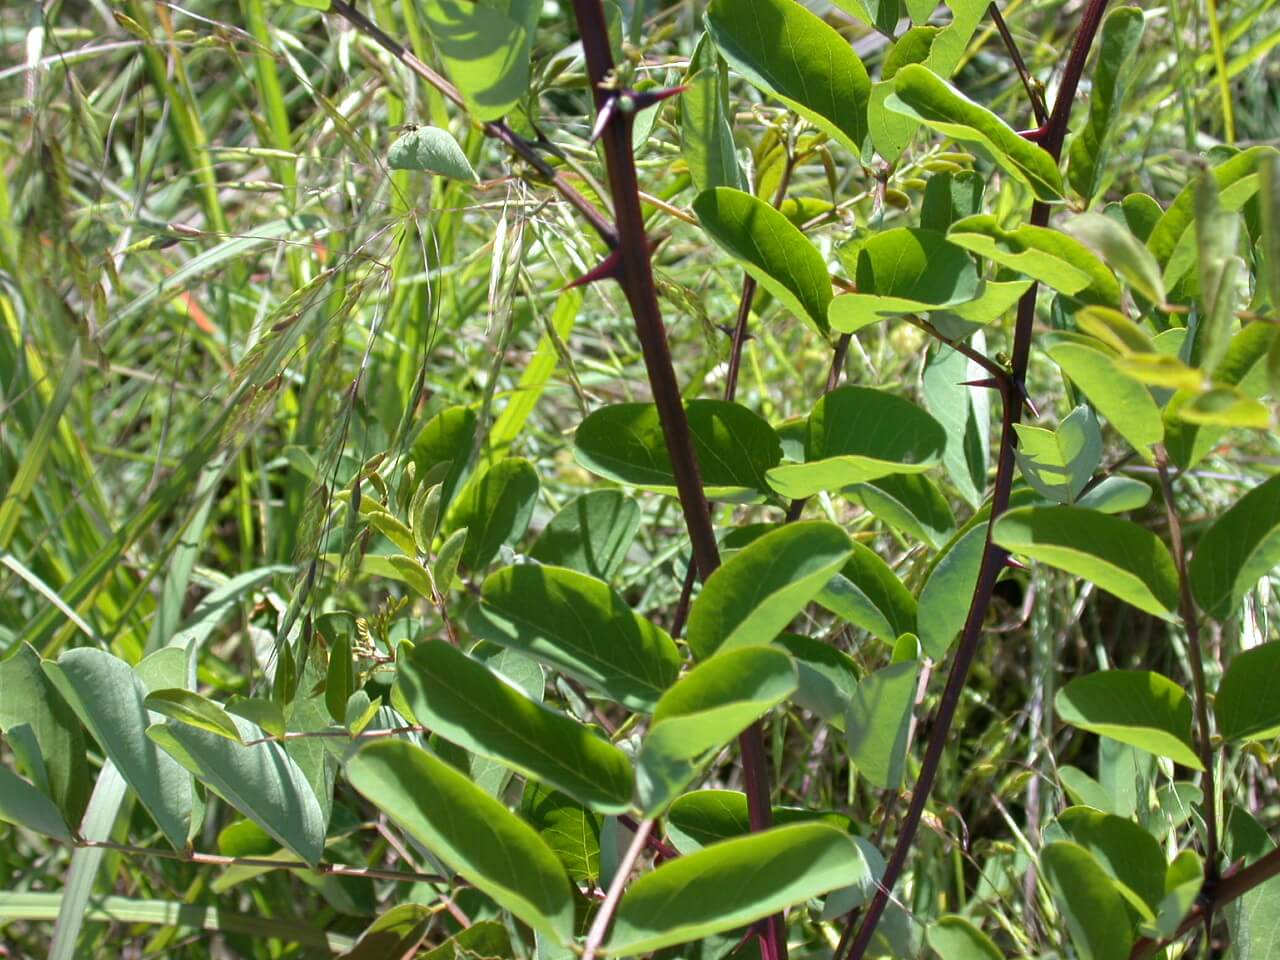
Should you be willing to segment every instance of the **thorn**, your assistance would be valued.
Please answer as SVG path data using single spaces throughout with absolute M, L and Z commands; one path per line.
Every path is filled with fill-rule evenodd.
M 619 98 L 615 92 L 605 100 L 599 111 L 589 139 L 589 144 L 594 145 L 599 139 L 618 108 Z
M 998 390 L 1002 390 L 1002 384 L 994 378 L 985 378 L 980 380 L 962 381 L 959 385 Z
M 599 265 L 576 279 L 565 285 L 564 290 L 584 286 L 602 280 L 611 279 L 620 281 L 621 273 L 621 257 L 619 251 L 615 250 L 609 254 Z
M 735 326 L 730 324 L 714 324 L 723 334 L 730 338 L 734 337 L 736 330 Z M 747 331 L 743 337 L 743 342 L 749 341 L 755 339 L 755 335 Z
M 683 93 L 689 88 L 686 84 L 679 86 L 654 90 L 648 90 L 639 92 L 628 90 L 622 96 L 628 99 L 633 104 L 632 109 L 636 111 L 643 110 L 660 102 Z
M 1019 131 L 1019 136 L 1033 143 L 1040 143 L 1048 134 L 1048 124 L 1032 129 Z
M 1029 568 L 1024 564 L 1016 560 L 1012 556 L 1006 557 L 1005 565 L 1012 569 L 1029 572 Z

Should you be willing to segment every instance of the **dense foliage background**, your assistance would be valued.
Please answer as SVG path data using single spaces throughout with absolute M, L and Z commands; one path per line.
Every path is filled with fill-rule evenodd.
M 672 631 L 691 559 L 677 499 L 599 480 L 610 471 L 574 449 L 574 431 L 591 411 L 651 396 L 629 306 L 613 283 L 565 289 L 603 259 L 603 245 L 539 173 L 345 18 L 263 0 L 47 2 L 0 8 L 0 656 L 0 761 L 39 785 L 39 752 L 21 732 L 44 659 L 84 646 L 150 665 L 146 689 L 189 688 L 244 711 L 262 730 L 303 733 L 293 758 L 332 790 L 343 729 L 377 728 L 399 641 L 470 637 L 484 575 L 521 557 L 591 565 L 637 613 Z M 1199 822 L 1194 780 L 1162 758 L 1064 724 L 1051 705 L 1066 679 L 1110 667 L 1154 670 L 1190 689 L 1194 672 L 1183 631 L 1079 578 L 1035 564 L 1003 576 L 911 859 L 872 952 L 925 956 L 925 929 L 940 956 L 1127 956 L 1094 948 L 1036 865 L 1065 805 L 1084 802 L 1144 826 L 1171 861 Z M 427 952 L 466 924 L 506 917 L 467 949 L 480 955 L 560 955 L 473 888 L 437 884 L 420 852 L 339 774 L 327 823 L 326 871 L 271 868 L 298 858 L 215 793 L 195 795 L 194 855 L 177 853 L 147 803 L 104 774 L 105 733 L 67 722 L 88 762 L 43 783 L 70 824 L 94 843 L 72 844 L 0 824 L 0 956 L 285 957 L 344 951 L 388 907 L 423 904 L 407 921 Z M 1093 207 L 1140 192 L 1166 208 L 1204 165 L 1274 139 L 1280 114 L 1280 10 L 1273 1 L 1171 3 L 1144 11 L 1132 48 L 1109 52 L 1118 82 Z M 920 134 L 893 167 L 868 150 L 861 158 L 755 87 L 711 65 L 725 92 L 743 184 L 803 229 L 829 268 L 854 281 L 862 243 L 885 230 L 920 225 L 928 183 L 975 168 L 986 185 L 986 210 L 1008 225 L 1025 219 L 1029 190 L 958 142 Z M 928 606 L 922 593 L 942 549 L 982 504 L 999 430 L 999 396 L 957 383 L 985 376 L 911 324 L 892 320 L 863 327 L 848 344 L 844 382 L 910 397 L 964 439 L 930 475 L 940 494 L 896 511 L 872 490 L 812 497 L 805 517 L 832 521 L 889 564 L 910 595 L 911 626 L 938 611 L 955 636 L 972 588 Z M 660 302 L 684 398 L 721 397 L 744 283 L 742 267 L 700 227 L 690 163 L 690 103 L 676 96 L 638 115 L 634 144 Z M 886 854 L 919 764 L 918 747 L 871 781 L 851 768 L 842 710 L 823 712 L 819 687 L 771 712 L 763 725 L 774 804 L 824 810 Z M 571 4 L 512 4 L 531 18 L 531 93 L 507 121 L 591 202 L 611 206 Z M 782 296 L 756 293 L 736 399 L 780 430 L 789 457 L 804 446 L 801 425 L 831 375 L 832 347 Z M 902 648 L 893 600 L 810 606 L 791 628 L 836 650 L 826 683 L 847 698 L 854 679 L 909 659 L 905 736 L 924 742 L 944 666 Z M 438 751 L 535 825 L 572 864 L 581 927 L 630 840 L 625 823 L 514 779 L 502 766 L 436 741 Z M 1176 506 L 1189 544 L 1280 463 L 1269 423 L 1230 431 L 1178 479 Z M 704 27 L 701 1 L 608 6 L 629 84 L 643 92 L 683 83 Z M 459 468 L 431 476 L 461 490 L 461 466 L 527 460 L 537 500 L 472 497 L 422 539 L 424 475 L 440 460 L 419 431 L 449 409 L 438 430 Z M 1038 125 L 996 25 L 982 18 L 956 58 L 953 85 L 1019 130 Z M 1054 92 L 1083 4 L 1015 0 L 1001 9 L 1036 87 Z M 474 652 L 534 696 L 626 739 L 639 714 L 588 694 L 578 681 L 493 645 Z M 1236 652 L 1276 638 L 1274 581 L 1264 577 L 1241 603 L 1202 629 L 1210 690 Z M 1271 738 L 1232 753 L 1218 772 L 1242 812 L 1237 852 L 1255 821 L 1274 836 L 1279 804 Z M 1157 470 L 1108 425 L 1091 476 L 1127 477 L 1150 489 L 1128 518 L 1169 541 Z M 858 897 L 842 890 L 790 914 L 792 953 L 829 956 Z M 1034 352 L 1027 382 L 1039 427 L 1062 424 L 1083 399 L 1044 352 Z M 809 3 L 879 78 L 895 42 L 849 12 L 861 4 Z M 607 488 L 627 493 L 594 501 L 610 532 L 603 557 L 585 558 L 566 515 L 559 543 L 543 530 L 578 495 Z M 441 69 L 420 14 L 394 0 L 372 0 L 362 12 Z M 726 548 L 746 545 L 753 524 L 783 519 L 775 502 L 716 505 Z M 403 156 L 418 124 L 449 131 L 457 148 L 434 147 L 428 173 Z M 1013 321 L 1008 313 L 970 342 L 1006 363 Z M 703 787 L 743 789 L 732 748 L 705 769 Z M 940 915 L 959 915 L 994 941 L 949 946 Z M 1241 310 L 1273 318 L 1250 267 L 1241 277 Z M 701 941 L 706 960 L 737 946 L 742 930 Z M 1068 323 L 1043 294 L 1037 336 Z M 1070 129 L 1084 129 L 1094 97 L 1087 78 Z M 1280 921 L 1280 896 L 1273 889 L 1255 938 Z M 158 652 L 193 648 L 194 677 Z M 432 577 L 405 570 L 417 537 Z M 117 697 L 97 679 L 80 696 Z M 867 9 L 893 27 L 900 9 Z M 347 675 L 326 666 L 341 650 Z

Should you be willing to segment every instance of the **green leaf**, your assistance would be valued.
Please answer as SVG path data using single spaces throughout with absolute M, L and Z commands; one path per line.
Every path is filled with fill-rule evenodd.
M 574 499 L 559 510 L 543 530 L 529 552 L 531 558 L 543 564 L 566 567 L 607 581 L 613 578 L 621 567 L 639 528 L 641 517 L 640 507 L 634 500 L 615 490 L 593 490 Z
M 457 574 L 458 568 L 469 537 L 469 530 L 465 527 L 452 532 L 441 545 L 431 569 L 431 579 L 425 585 L 426 589 L 420 591 L 424 597 L 431 597 L 430 586 L 433 581 L 440 593 L 446 593 L 451 589 Z M 392 558 L 393 563 L 398 567 L 403 567 Z
M 1236 255 L 1239 233 L 1240 219 L 1238 215 L 1221 209 L 1216 181 L 1208 171 L 1202 171 L 1196 181 L 1195 206 L 1195 228 L 1201 309 L 1196 317 L 1193 356 L 1198 365 L 1209 371 L 1216 369 L 1226 352 L 1235 324 L 1236 275 L 1244 269 L 1244 264 Z
M 417 476 L 425 479 L 438 464 L 449 463 L 447 471 L 441 481 L 441 510 L 446 509 L 451 502 L 459 484 L 468 471 L 478 420 L 475 410 L 471 407 L 453 406 L 440 411 L 425 424 L 414 441 L 411 453 Z
M 965 382 L 983 379 L 985 373 L 961 353 L 947 346 L 941 346 L 928 360 L 922 378 L 922 391 L 926 406 L 946 431 L 948 440 L 943 458 L 943 467 L 962 498 L 975 508 L 982 500 L 986 485 L 989 460 L 990 406 L 988 390 L 967 386 Z M 974 343 L 977 349 L 985 349 L 985 341 Z
M 855 881 L 870 881 L 868 866 L 853 838 L 835 826 L 802 822 L 715 844 L 697 852 L 666 863 L 631 883 L 623 897 L 605 953 L 612 956 L 639 954 L 731 930 Z
M 755 720 L 793 693 L 797 686 L 796 668 L 786 653 L 776 647 L 748 646 L 729 650 L 699 664 L 663 695 L 654 712 L 652 724 L 642 743 L 636 766 L 637 791 L 645 816 L 655 816 L 667 807 L 705 762 Z
M 716 187 L 700 193 L 694 201 L 693 208 L 708 235 L 743 266 L 745 270 L 794 314 L 825 336 L 827 331 L 827 311 L 832 299 L 831 280 L 821 254 L 796 226 L 770 205 L 745 192 L 729 187 Z M 773 0 L 760 0 L 765 5 Z
M 146 696 L 144 703 L 148 710 L 196 728 L 207 731 L 240 743 L 240 733 L 232 716 L 219 704 L 195 692 L 179 688 L 161 688 L 153 691 Z
M 1269 300 L 1273 315 L 1280 312 L 1280 155 L 1269 154 L 1262 157 L 1259 165 L 1261 221 L 1261 239 L 1259 245 L 1261 260 L 1259 272 L 1265 277 Z M 1271 392 L 1275 395 L 1280 394 L 1273 376 Z M 1280 359 L 1280 347 L 1273 347 L 1272 354 Z
M 960 248 L 950 243 L 945 235 L 929 230 L 903 227 L 874 233 L 859 251 L 856 271 L 857 293 L 845 294 L 832 301 L 828 314 L 832 328 L 850 334 L 885 317 L 922 312 L 971 300 L 977 296 L 980 288 L 977 270 L 971 258 Z
M 674 643 L 666 632 L 633 612 L 620 595 L 599 580 L 568 569 L 527 564 L 499 570 L 484 581 L 480 601 L 468 619 L 468 626 L 478 636 L 525 653 L 572 676 L 632 710 L 649 712 L 676 677 L 681 660 Z
M 1197 770 L 1203 769 L 1191 739 L 1192 706 L 1184 690 L 1166 677 L 1150 671 L 1113 669 L 1092 673 L 1073 679 L 1055 695 L 1055 706 L 1062 721 L 1088 731 L 1122 742 Z
M 858 773 L 878 788 L 897 791 L 902 785 L 906 767 L 908 736 L 921 664 L 917 659 L 890 664 L 862 678 L 853 694 L 846 717 L 845 728 L 849 753 Z
M 925 653 L 936 662 L 943 658 L 963 625 L 977 581 L 986 539 L 985 524 L 974 524 L 949 542 L 937 558 L 920 593 L 917 611 L 918 635 Z
M 416 903 L 402 903 L 384 912 L 367 927 L 352 948 L 340 956 L 339 960 L 385 960 L 389 958 L 416 954 L 418 946 L 425 937 L 435 914 L 429 907 Z
M 17 727 L 28 727 L 40 754 L 48 795 L 62 812 L 67 823 L 79 824 L 88 801 L 90 786 L 89 770 L 81 726 L 75 714 L 44 673 L 39 654 L 28 643 L 17 644 L 0 662 L 0 731 L 12 742 Z M 35 771 L 27 771 L 34 781 Z
M 926 65 L 910 64 L 901 68 L 894 77 L 895 93 L 886 99 L 886 107 L 910 117 L 955 140 L 984 147 L 1002 169 L 1031 188 L 1037 199 L 1043 202 L 1055 202 L 1062 199 L 1062 177 L 1055 162 L 1045 150 L 1023 138 L 995 114 L 964 96 Z
M 865 484 L 859 484 L 842 492 L 845 496 L 861 505 L 888 526 L 909 538 L 920 541 L 936 549 L 944 545 L 955 530 L 954 516 L 946 499 L 932 481 L 920 474 L 903 474 L 894 476 L 887 476 Z
M 842 651 L 818 639 L 796 634 L 784 634 L 774 642 L 787 651 L 795 662 L 798 673 L 798 685 L 792 699 L 800 706 L 811 711 L 839 730 L 844 730 L 847 705 L 857 681 L 858 671 L 851 657 Z
M 392 143 L 388 150 L 388 164 L 391 169 L 403 169 L 428 171 L 448 178 L 470 182 L 478 182 L 478 178 L 465 154 L 448 131 L 432 126 L 420 126 L 403 134 Z
M 1048 349 L 1049 356 L 1084 393 L 1095 407 L 1141 456 L 1149 460 L 1151 445 L 1160 442 L 1164 435 L 1164 422 L 1159 409 L 1147 388 L 1121 373 L 1113 356 L 1107 352 L 1080 343 L 1060 342 Z
M 446 530 L 467 529 L 467 538 L 459 556 L 464 566 L 473 571 L 486 567 L 497 555 L 502 545 L 516 542 L 527 529 L 537 497 L 539 486 L 537 473 L 532 463 L 522 458 L 508 458 L 500 461 L 476 477 L 463 491 L 447 519 Z M 448 587 L 448 582 L 439 584 L 442 590 Z
M 1260 579 L 1280 564 L 1280 475 L 1276 475 L 1249 491 L 1213 522 L 1197 544 L 1188 569 L 1190 585 L 1197 604 L 1208 614 L 1218 619 L 1225 619 L 1235 610 Z
M 350 636 L 344 629 L 336 635 L 330 651 L 326 675 L 325 692 L 325 702 L 330 716 L 336 723 L 345 724 L 347 713 L 347 704 L 355 689 L 354 667 L 350 640 Z
M 884 560 L 870 548 L 853 541 L 850 556 L 838 573 L 833 576 L 815 598 L 821 605 L 845 621 L 867 630 L 884 642 L 891 643 L 903 634 L 916 632 L 917 603 L 915 599 Z
M 1164 886 L 1164 896 L 1160 902 L 1155 921 L 1143 930 L 1144 934 L 1153 935 L 1158 939 L 1171 939 L 1175 937 L 1177 929 L 1191 910 L 1203 887 L 1205 879 L 1204 866 L 1199 856 L 1192 850 L 1182 850 L 1168 866 Z
M 1165 895 L 1166 861 L 1161 848 L 1155 837 L 1132 820 L 1087 807 L 1075 806 L 1067 809 L 1058 815 L 1056 822 L 1070 840 L 1087 850 L 1121 887 L 1120 891 L 1135 908 L 1153 917 Z
M 522 815 L 534 826 L 565 868 L 570 878 L 576 882 L 597 885 L 601 877 L 601 856 L 600 837 L 602 818 L 559 792 L 545 788 L 534 781 L 526 785 L 522 801 Z
M 400 647 L 395 681 L 415 720 L 457 745 L 565 792 L 596 810 L 618 814 L 629 808 L 634 783 L 630 761 L 620 749 L 592 732 L 576 720 L 538 704 L 495 675 L 490 669 L 442 640 L 426 640 L 409 649 Z
M 1077 505 L 1107 513 L 1117 513 L 1140 509 L 1150 501 L 1153 489 L 1146 483 L 1130 477 L 1109 476 L 1078 499 Z
M 732 402 L 708 399 L 688 401 L 686 411 L 706 493 L 710 498 L 757 499 L 769 492 L 765 473 L 781 460 L 781 443 L 771 426 L 748 408 Z M 577 459 L 590 471 L 613 480 L 674 495 L 674 476 L 656 406 L 646 403 L 611 404 L 590 414 L 578 428 L 575 438 Z
M 1235 655 L 1220 683 L 1214 703 L 1218 731 L 1224 739 L 1230 741 L 1268 740 L 1280 733 L 1280 699 L 1276 695 L 1274 680 L 1280 667 L 1280 642 L 1268 642 L 1243 651 Z
M 992 941 L 979 929 L 962 916 L 952 914 L 942 916 L 928 927 L 926 938 L 931 949 L 943 960 L 1003 960 L 1003 955 Z
M 264 732 L 246 719 L 233 718 L 241 741 L 258 741 L 250 745 L 173 720 L 147 728 L 148 737 L 228 803 L 309 864 L 318 864 L 323 856 L 326 837 L 327 822 L 318 799 L 301 768 L 278 741 L 262 740 Z
M 791 0 L 713 0 L 706 11 L 708 29 L 718 48 L 736 71 L 761 90 L 773 96 L 840 142 L 857 157 L 867 134 L 867 107 L 871 84 L 866 69 L 847 41 L 817 16 Z
M 347 776 L 352 786 L 445 864 L 524 922 L 562 944 L 573 938 L 573 904 L 569 880 L 552 850 L 529 826 L 447 764 L 407 741 L 387 740 L 367 744 L 346 763 Z
M 683 83 L 686 89 L 680 97 L 680 140 L 681 150 L 695 188 L 700 191 L 722 186 L 742 190 L 746 185 L 736 154 L 728 95 L 729 83 L 727 66 L 705 32 L 694 49 Z
M 517 956 L 513 951 L 506 925 L 500 920 L 484 920 L 475 922 L 469 927 L 460 931 L 439 946 L 418 955 L 418 960 L 505 960 Z
M 1266 430 L 1271 427 L 1271 412 L 1265 404 L 1247 394 L 1239 388 L 1227 386 L 1213 388 L 1197 395 L 1187 398 L 1178 407 L 1176 413 L 1180 420 L 1197 425 L 1224 428 L 1242 427 Z
M 895 474 L 924 472 L 939 463 L 946 444 L 946 433 L 940 424 L 919 407 L 896 394 L 864 387 L 846 386 L 825 394 L 815 406 L 808 419 L 806 463 L 781 465 L 767 472 L 770 485 L 780 494 L 797 500 L 825 490 L 835 490 Z
M 1055 229 L 1025 224 L 1009 229 L 1002 228 L 993 215 L 979 214 L 955 222 L 946 237 L 956 245 L 1041 282 L 1060 292 L 1088 303 L 1118 307 L 1121 293 L 1119 283 L 1107 267 L 1085 244 Z
M 1195 198 L 1197 181 L 1193 179 L 1179 194 L 1152 229 L 1146 245 L 1162 267 L 1165 288 L 1171 291 L 1196 264 Z M 1259 191 L 1259 165 L 1264 158 L 1278 156 L 1276 148 L 1269 146 L 1254 146 L 1232 156 L 1212 169 L 1211 173 L 1219 191 L 1220 208 L 1227 213 L 1239 210 Z
M 1087 202 L 1091 201 L 1102 187 L 1113 137 L 1119 126 L 1118 115 L 1126 97 L 1144 27 L 1144 15 L 1138 7 L 1119 7 L 1109 12 L 1102 24 L 1097 55 L 1093 69 L 1087 122 L 1072 141 L 1068 154 L 1070 184 Z
M 1065 227 L 1067 232 L 1090 248 L 1136 292 L 1153 304 L 1165 303 L 1166 292 L 1160 268 L 1154 256 L 1130 230 L 1110 216 L 1094 213 L 1084 213 L 1070 220 Z M 1134 8 L 1119 8 L 1118 12 Z
M 1019 443 L 1015 452 L 1020 470 L 1030 486 L 1048 499 L 1063 503 L 1074 502 L 1099 465 L 1102 453 L 1101 435 L 1094 414 L 1088 406 L 1080 405 L 1065 418 L 1055 431 L 1022 424 L 1014 424 Z
M 0 765 L 0 820 L 46 835 L 67 844 L 72 843 L 72 835 L 58 807 L 40 790 L 5 767 Z
M 1089 852 L 1077 844 L 1069 842 L 1055 842 L 1047 845 L 1040 854 L 1041 868 L 1065 917 L 1072 941 L 1081 960 L 1126 960 L 1134 939 L 1133 927 L 1125 900 L 1112 880 Z
M 471 114 L 479 121 L 496 120 L 509 112 L 528 94 L 531 38 L 526 26 L 492 7 L 461 0 L 420 0 L 420 7 L 438 53 L 454 83 L 459 89 Z
M 955 172 L 945 171 L 934 175 L 927 182 L 921 205 L 920 218 L 922 228 L 946 234 L 955 222 L 977 214 L 981 211 L 986 181 L 976 172 L 969 169 Z
M 64 652 L 57 661 L 42 661 L 46 675 L 110 759 L 175 849 L 185 849 L 192 806 L 191 778 L 176 761 L 158 749 L 145 733 L 151 720 L 144 702 L 148 690 L 127 663 L 102 650 L 81 647 Z
M 1078 506 L 1024 507 L 1002 515 L 995 525 L 993 540 L 1006 549 L 1093 582 L 1103 590 L 1155 616 L 1172 620 L 1178 605 L 1178 579 L 1174 562 L 1163 542 L 1154 533 L 1127 520 Z
M 665 822 L 669 838 L 678 851 L 684 854 L 692 853 L 716 843 L 751 833 L 749 809 L 745 792 L 720 789 L 703 789 L 685 793 L 674 802 L 667 814 Z M 855 830 L 852 820 L 846 815 L 835 811 L 814 810 L 798 807 L 773 806 L 770 812 L 776 825 L 800 822 L 822 821 L 852 834 Z
M 688 617 L 687 639 L 694 656 L 705 659 L 717 651 L 771 642 L 826 584 L 850 556 L 851 544 L 847 535 L 836 525 L 820 521 L 791 523 L 765 534 L 732 556 L 709 577 L 694 602 Z

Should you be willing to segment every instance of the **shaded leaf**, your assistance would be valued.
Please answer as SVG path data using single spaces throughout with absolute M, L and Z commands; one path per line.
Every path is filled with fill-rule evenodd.
M 921 664 L 917 659 L 890 664 L 868 675 L 860 681 L 852 696 L 846 718 L 846 735 L 849 754 L 859 774 L 877 787 L 895 791 L 901 787 L 906 767 L 907 741 Z
M 1218 731 L 1225 740 L 1269 740 L 1280 731 L 1280 699 L 1277 695 L 1274 680 L 1280 670 L 1280 642 L 1267 642 L 1236 654 L 1221 681 L 1213 704 Z
M 47 796 L 30 783 L 5 767 L 0 765 L 0 820 L 46 835 L 67 844 L 72 843 L 72 836 L 60 810 Z
M 929 357 L 922 379 L 923 396 L 929 411 L 943 425 L 948 437 L 942 465 L 962 498 L 975 508 L 981 502 L 986 486 L 989 463 L 990 393 L 984 389 L 965 385 L 967 381 L 981 380 L 985 375 L 979 366 L 951 347 L 942 346 Z M 974 341 L 975 349 L 985 350 L 985 341 Z
M 1197 603 L 1205 612 L 1219 619 L 1229 616 L 1262 577 L 1280 564 L 1280 474 L 1270 478 L 1244 495 L 1213 523 L 1200 539 L 1190 562 L 1188 572 L 1191 588 Z
M 684 81 L 686 89 L 680 98 L 680 138 L 681 150 L 695 188 L 700 191 L 723 186 L 742 190 L 746 185 L 735 151 L 728 94 L 729 81 L 727 67 L 705 33 L 694 49 Z
M 1020 470 L 1029 484 L 1046 498 L 1062 503 L 1073 503 L 1100 464 L 1102 452 L 1101 434 L 1092 410 L 1082 404 L 1070 413 L 1054 431 L 1022 424 L 1014 424 L 1019 443 L 1015 452 Z
M 1086 213 L 1072 219 L 1066 225 L 1067 232 L 1088 246 L 1136 292 L 1154 304 L 1164 304 L 1166 293 L 1160 268 L 1154 256 L 1131 231 L 1108 215 Z M 1135 8 L 1119 8 L 1116 13 Z
M 463 491 L 448 517 L 446 528 L 454 531 L 465 528 L 468 533 L 460 554 L 461 563 L 471 570 L 479 570 L 493 561 L 503 544 L 510 544 L 522 537 L 528 526 L 539 489 L 538 476 L 533 464 L 522 458 L 508 458 L 500 461 L 474 479 Z M 442 590 L 448 588 L 448 580 L 439 583 Z
M 808 419 L 806 463 L 777 466 L 768 472 L 769 483 L 776 491 L 792 499 L 803 498 L 825 490 L 835 490 L 894 474 L 923 472 L 940 462 L 947 436 L 941 425 L 918 406 L 895 394 L 869 388 L 846 386 L 825 394 L 815 406 Z
M 1061 342 L 1048 349 L 1049 356 L 1084 393 L 1095 407 L 1122 436 L 1146 459 L 1150 459 L 1150 446 L 1161 441 L 1164 435 L 1164 422 L 1159 409 L 1147 388 L 1122 374 L 1118 369 L 1114 358 L 1106 352 L 1080 343 Z
M 952 914 L 940 917 L 928 927 L 926 938 L 931 949 L 943 960 L 1003 960 L 1003 955 L 989 937 L 962 916 Z
M 221 705 L 195 692 L 179 688 L 153 690 L 143 701 L 149 710 L 182 723 L 240 743 L 240 734 L 233 718 Z
M 776 433 L 768 423 L 743 405 L 721 400 L 693 400 L 685 406 L 705 489 L 709 497 L 751 499 L 769 492 L 765 473 L 781 460 L 781 445 Z M 575 436 L 576 456 L 587 469 L 609 479 L 671 494 L 675 492 L 674 476 L 655 405 L 644 403 L 611 404 L 590 414 L 579 427 Z
M 528 94 L 531 38 L 526 26 L 493 7 L 461 0 L 421 0 L 420 7 L 438 53 L 455 85 L 459 88 L 471 114 L 479 121 L 495 120 L 506 114 Z
M 860 504 L 884 523 L 911 539 L 920 541 L 934 548 L 939 548 L 945 544 L 955 530 L 955 521 L 949 504 L 933 482 L 921 474 L 904 474 L 883 477 L 865 484 L 859 484 L 842 492 L 852 501 Z
M 618 572 L 639 528 L 641 516 L 640 507 L 634 500 L 615 490 L 593 490 L 576 498 L 561 508 L 543 530 L 529 552 L 530 557 L 543 564 L 566 567 L 608 581 Z
M 867 630 L 884 642 L 891 643 L 904 633 L 915 633 L 917 608 L 916 600 L 885 561 L 869 548 L 855 541 L 852 545 L 852 553 L 839 572 L 830 579 L 815 599 L 824 607 L 842 619 Z
M 1041 867 L 1066 920 L 1073 944 L 1082 960 L 1126 960 L 1135 935 L 1125 901 L 1110 878 L 1089 852 L 1075 843 L 1058 842 L 1047 845 L 1040 854 Z
M 347 775 L 352 786 L 449 867 L 524 922 L 564 944 L 573 936 L 573 904 L 569 881 L 554 853 L 532 828 L 444 762 L 405 740 L 385 740 L 368 743 L 346 763 Z
M 146 688 L 128 664 L 106 652 L 88 647 L 66 651 L 56 660 L 41 663 L 48 678 L 111 760 L 175 849 L 185 849 L 192 806 L 192 792 L 189 774 L 173 759 L 158 749 L 145 733 L 151 719 L 145 706 Z
M 227 802 L 308 863 L 318 864 L 323 855 L 326 837 L 327 821 L 316 795 L 303 772 L 278 741 L 262 740 L 263 731 L 243 718 L 233 717 L 241 741 L 260 741 L 249 745 L 232 740 L 223 735 L 172 720 L 147 728 L 148 737 Z
M 844 730 L 846 711 L 849 699 L 857 682 L 858 672 L 852 658 L 847 654 L 821 640 L 796 634 L 784 634 L 774 642 L 789 653 L 796 665 L 798 673 L 798 685 L 792 699 L 799 705 L 809 710 L 839 730 Z

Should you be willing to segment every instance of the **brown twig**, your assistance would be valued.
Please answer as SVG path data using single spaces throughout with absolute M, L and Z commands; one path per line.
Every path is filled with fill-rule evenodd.
M 977 652 L 983 624 L 997 579 L 1009 555 L 991 539 L 994 524 L 1007 508 L 1015 470 L 1016 424 L 1020 422 L 1039 285 L 1033 284 L 1019 301 L 1008 381 L 997 381 L 1003 399 L 1002 432 L 990 513 L 979 574 L 961 636 L 934 719 L 917 782 L 881 882 L 847 954 L 853 960 L 861 960 L 869 946 L 892 890 L 906 865 L 925 806 L 933 786 L 969 672 Z M 1083 69 L 1107 5 L 1107 0 L 1089 0 L 1066 64 L 1062 84 L 1040 143 L 1054 160 L 1059 161 L 1070 114 Z M 1033 204 L 1029 223 L 1035 226 L 1047 226 L 1050 206 L 1038 201 Z

